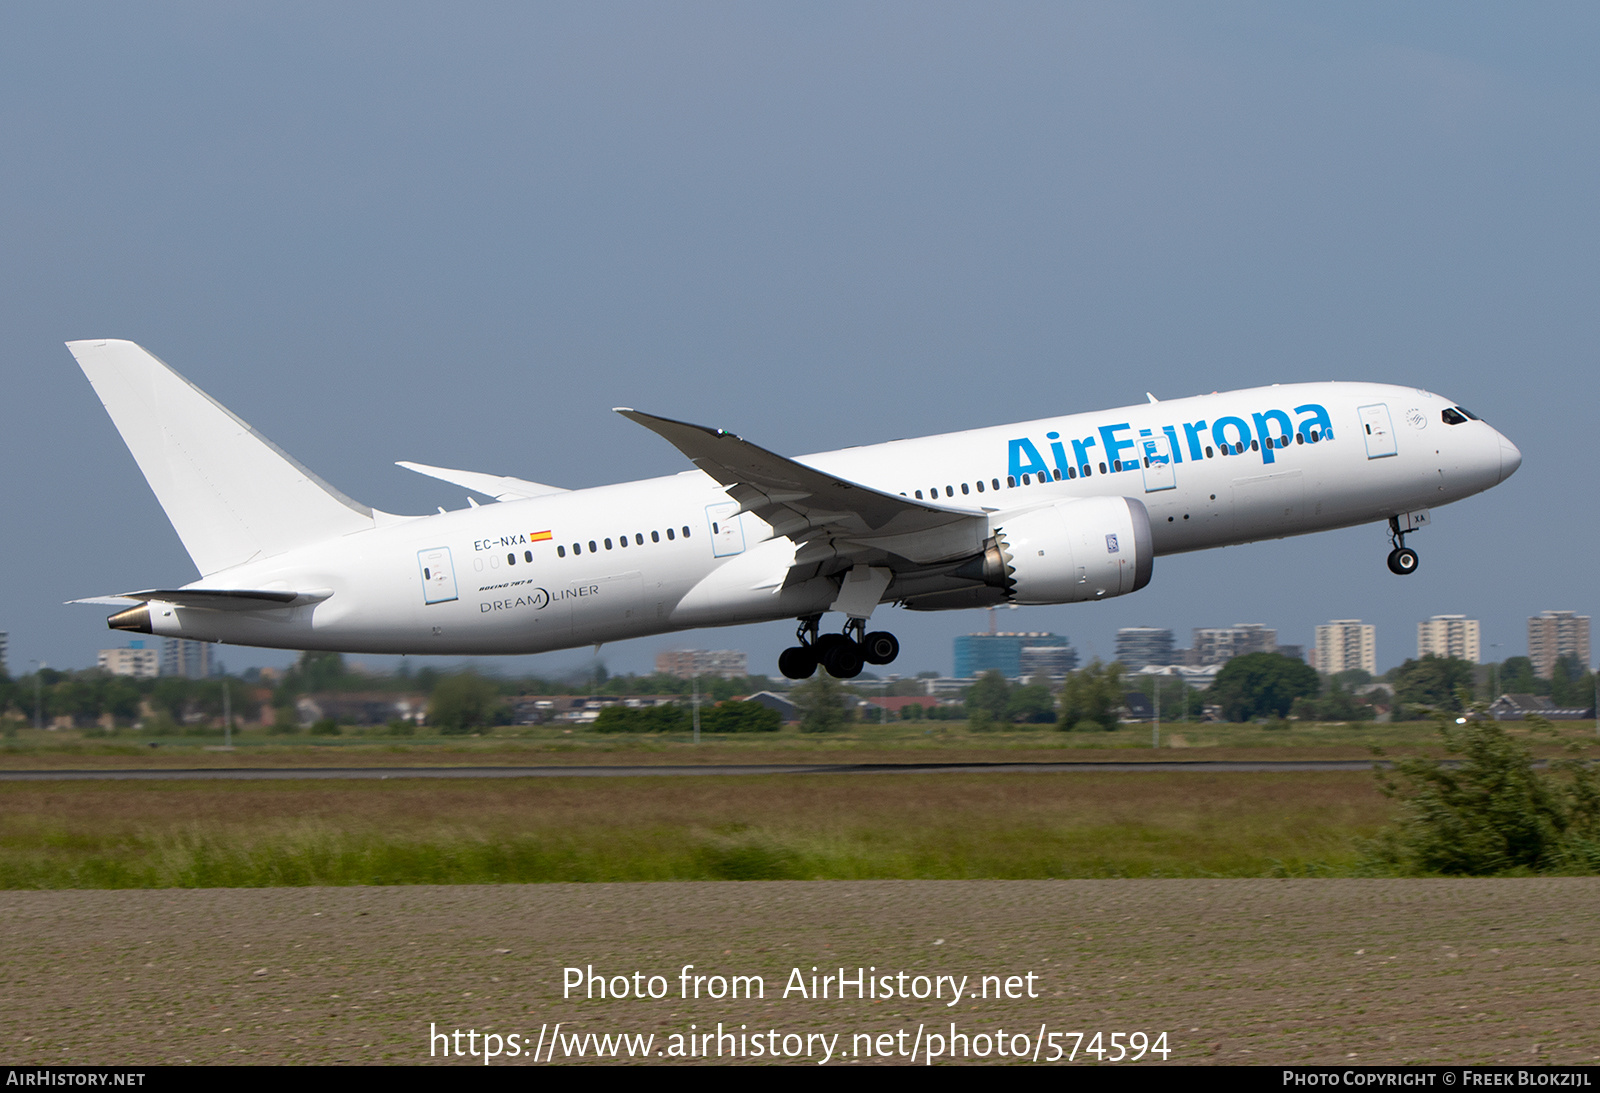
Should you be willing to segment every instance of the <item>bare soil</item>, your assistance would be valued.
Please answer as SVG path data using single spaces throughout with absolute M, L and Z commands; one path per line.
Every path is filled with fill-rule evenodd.
M 689 1027 L 841 1033 L 837 1051 L 850 1052 L 853 1034 L 935 1029 L 968 1032 L 1168 1032 L 1172 1063 L 1591 1063 L 1600 1058 L 1599 879 L 1504 880 L 1162 880 L 782 882 L 191 890 L 0 892 L 7 941 L 0 953 L 0 1045 L 9 1064 L 306 1063 L 428 1063 L 430 1026 L 530 1037 L 559 1021 L 567 1032 L 655 1032 L 657 1048 Z M 962 1001 L 782 998 L 791 968 L 821 974 L 871 965 L 880 974 L 1035 976 L 1036 998 Z M 664 1000 L 562 999 L 563 967 L 592 965 L 605 975 L 662 974 L 672 991 Z M 704 975 L 762 975 L 765 999 L 684 1001 L 676 996 L 683 964 Z

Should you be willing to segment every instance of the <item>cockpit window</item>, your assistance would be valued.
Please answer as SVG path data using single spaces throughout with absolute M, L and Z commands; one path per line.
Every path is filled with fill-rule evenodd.
M 1469 419 L 1455 408 L 1447 408 L 1442 411 L 1442 419 L 1446 424 L 1453 425 L 1458 425 L 1466 422 Z
M 1477 415 L 1463 407 L 1458 406 L 1454 408 L 1470 420 L 1481 420 Z

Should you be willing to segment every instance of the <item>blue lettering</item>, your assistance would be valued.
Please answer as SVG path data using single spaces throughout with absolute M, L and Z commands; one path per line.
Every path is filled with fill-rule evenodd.
M 1192 460 L 1200 461 L 1203 457 L 1203 451 L 1201 442 L 1198 436 L 1199 432 L 1207 428 L 1207 421 L 1202 419 L 1191 423 L 1184 423 L 1183 428 L 1188 441 Z
M 1227 416 L 1217 421 L 1212 430 L 1214 442 L 1220 447 L 1227 447 L 1231 450 L 1235 444 L 1248 444 L 1251 438 L 1250 428 L 1244 420 L 1235 416 Z M 1238 438 L 1235 442 L 1228 439 L 1227 433 L 1230 425 L 1238 432 Z
M 1167 437 L 1169 442 L 1168 449 L 1171 453 L 1172 457 L 1174 463 L 1183 463 L 1183 458 L 1174 427 L 1170 426 L 1163 426 L 1163 430 Z
M 1095 438 L 1091 436 L 1080 440 L 1074 439 L 1072 443 L 1077 464 L 1081 468 L 1089 466 L 1089 459 L 1086 449 L 1096 446 L 1097 442 Z
M 1051 432 L 1047 434 L 1047 439 L 1051 441 L 1050 448 L 1055 465 L 1060 476 L 1069 477 L 1069 467 L 1063 447 L 1059 440 L 1059 433 Z
M 1019 480 L 1023 474 L 1043 474 L 1048 476 L 1049 471 L 1037 449 L 1029 438 L 1014 439 L 1009 442 L 1009 474 Z M 1022 463 L 1023 456 L 1027 457 L 1028 463 Z
M 1270 464 L 1275 462 L 1275 449 L 1277 440 L 1267 426 L 1268 421 L 1277 422 L 1281 430 L 1280 435 L 1285 438 L 1291 435 L 1293 430 L 1288 415 L 1282 411 L 1274 409 L 1252 415 L 1262 447 L 1263 463 Z
M 1107 460 L 1113 462 L 1120 458 L 1118 454 L 1123 449 L 1135 449 L 1135 442 L 1131 439 L 1120 439 L 1115 435 L 1118 430 L 1131 430 L 1131 425 L 1127 423 L 1121 423 L 1116 425 L 1100 427 L 1099 431 L 1103 444 L 1103 451 Z M 1132 469 L 1136 461 L 1131 459 L 1123 469 Z
M 1296 414 L 1308 413 L 1308 417 L 1301 419 L 1297 428 L 1301 432 L 1306 433 L 1309 441 L 1309 434 L 1312 427 L 1320 424 L 1322 437 L 1331 439 L 1331 422 L 1326 408 L 1319 404 L 1307 404 L 1293 408 Z

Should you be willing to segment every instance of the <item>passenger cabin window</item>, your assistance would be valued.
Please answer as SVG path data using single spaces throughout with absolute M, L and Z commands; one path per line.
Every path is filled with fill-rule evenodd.
M 660 543 L 660 534 L 656 531 L 651 531 L 651 539 L 653 543 Z
M 921 500 L 919 499 L 923 499 L 923 491 L 919 489 L 915 491 L 915 498 Z
M 979 479 L 975 484 L 976 488 L 979 493 L 983 493 L 985 489 L 984 483 Z
M 667 537 L 669 541 L 674 540 L 675 537 L 673 529 L 668 528 L 666 532 Z
M 684 526 L 681 528 L 682 536 L 686 539 L 690 537 L 690 528 L 687 526 Z
M 515 565 L 517 560 L 515 552 L 508 552 L 507 557 L 507 565 Z
M 635 541 L 636 545 L 642 545 L 644 541 L 643 533 L 635 533 Z
M 558 545 L 557 550 L 558 558 L 564 558 L 566 555 L 566 550 L 564 546 Z
M 591 553 L 594 553 L 598 551 L 597 543 L 592 540 L 588 542 L 588 547 Z

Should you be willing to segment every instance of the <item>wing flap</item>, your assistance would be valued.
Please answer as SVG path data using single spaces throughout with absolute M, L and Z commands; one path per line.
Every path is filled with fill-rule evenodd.
M 817 539 L 838 539 L 867 551 L 887 551 L 919 564 L 929 564 L 979 552 L 988 533 L 988 516 L 983 511 L 948 507 L 914 500 L 850 481 L 773 453 L 725 431 L 664 418 L 620 407 L 618 413 L 664 437 L 725 489 L 741 508 L 769 523 L 776 533 L 802 544 Z

